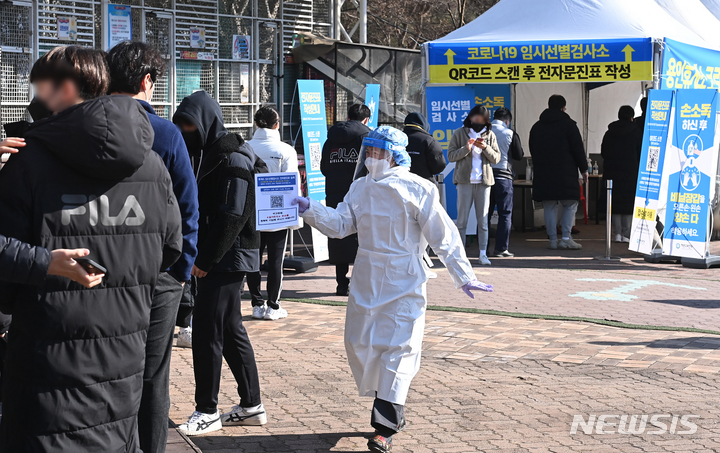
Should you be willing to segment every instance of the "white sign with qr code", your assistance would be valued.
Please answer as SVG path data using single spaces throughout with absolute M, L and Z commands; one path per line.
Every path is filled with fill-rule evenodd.
M 287 172 L 285 173 L 261 173 L 255 175 L 256 228 L 260 231 L 265 231 L 299 226 L 298 206 L 291 204 L 294 198 L 299 195 L 299 184 L 300 178 L 298 172 Z
M 311 171 L 320 171 L 321 166 L 322 150 L 322 145 L 319 143 L 310 143 L 309 146 L 310 157 L 311 159 L 310 163 Z

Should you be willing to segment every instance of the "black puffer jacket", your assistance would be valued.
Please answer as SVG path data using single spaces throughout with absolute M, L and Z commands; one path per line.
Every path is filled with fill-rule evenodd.
M 325 189 L 327 206 L 335 208 L 342 202 L 352 184 L 363 139 L 369 134 L 370 129 L 360 121 L 350 120 L 342 122 L 338 122 L 328 130 L 328 138 L 323 147 L 321 161 L 321 171 L 327 180 Z M 346 264 L 353 263 L 357 254 L 358 244 L 357 235 L 353 234 L 342 239 L 328 239 L 329 260 L 330 264 Z
M 260 233 L 255 229 L 255 173 L 264 173 L 268 171 L 266 164 L 255 155 L 251 147 L 238 135 L 228 133 L 224 126 L 220 106 L 205 91 L 199 91 L 184 99 L 173 117 L 174 122 L 182 121 L 194 124 L 198 129 L 204 147 L 198 178 L 198 185 L 200 220 L 198 238 L 198 254 L 194 265 L 205 272 L 259 272 Z
M 363 139 L 369 134 L 370 129 L 360 121 L 351 120 L 337 123 L 328 130 L 328 137 L 323 147 L 321 161 L 321 171 L 326 178 L 326 201 L 327 205 L 334 208 L 343 200 L 352 184 Z
M 447 165 L 447 161 L 443 153 L 442 147 L 428 131 L 430 126 L 424 116 L 419 113 L 414 112 L 407 115 L 404 122 L 405 126 L 403 132 L 408 136 L 408 144 L 406 148 L 411 160 L 410 172 L 427 179 L 431 179 L 435 175 L 443 172 Z
M 642 131 L 634 122 L 618 120 L 610 124 L 603 138 L 601 149 L 601 154 L 604 160 L 603 177 L 604 181 L 613 180 L 612 201 L 612 208 L 613 214 L 629 215 L 633 213 L 642 142 Z
M 533 199 L 537 201 L 554 200 L 580 200 L 580 187 L 578 170 L 582 173 L 588 170 L 582 137 L 576 124 L 565 112 L 555 109 L 546 109 L 541 115 L 539 120 L 531 129 L 529 140 L 529 147 L 532 158 L 534 175 L 533 182 Z
M 142 106 L 127 96 L 109 96 L 82 103 L 47 119 L 34 123 L 25 134 L 27 147 L 12 157 L 0 174 L 0 233 L 47 249 L 87 247 L 91 252 L 91 258 L 109 269 L 102 285 L 90 290 L 66 279 L 48 276 L 42 288 L 4 284 L 0 289 L 0 308 L 13 314 L 4 373 L 3 416 L 0 428 L 0 450 L 8 452 L 137 452 L 137 415 L 142 389 L 146 339 L 153 291 L 159 272 L 180 257 L 182 241 L 179 212 L 168 173 L 160 157 L 151 150 L 154 134 Z
M 36 247 L 18 240 L 0 235 L 0 279 L 6 282 L 30 285 L 42 285 L 45 280 L 51 260 L 51 252 L 41 247 Z

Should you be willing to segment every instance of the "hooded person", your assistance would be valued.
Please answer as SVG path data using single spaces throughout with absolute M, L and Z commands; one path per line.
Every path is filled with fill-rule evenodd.
M 423 253 L 428 243 L 446 266 L 455 285 L 473 298 L 471 290 L 491 291 L 493 287 L 478 282 L 465 254 L 459 232 L 440 204 L 437 187 L 429 181 L 409 172 L 410 159 L 406 151 L 407 135 L 389 126 L 380 126 L 369 134 L 363 141 L 356 173 L 368 172 L 353 183 L 343 201 L 334 209 L 304 198 L 295 200 L 305 221 L 329 237 L 339 238 L 358 233 L 359 247 L 350 286 L 345 327 L 345 345 L 349 363 L 361 396 L 375 398 L 371 419 L 376 434 L 367 444 L 372 452 L 389 452 L 392 447 L 392 436 L 405 427 L 404 407 L 411 382 L 419 369 L 425 319 L 427 277 L 423 265 Z
M 169 175 L 160 157 L 152 151 L 153 130 L 140 104 L 125 96 L 103 96 L 107 91 L 107 72 L 102 51 L 72 46 L 55 48 L 37 60 L 29 76 L 39 97 L 57 114 L 32 124 L 24 132 L 26 147 L 11 158 L 0 175 L 0 233 L 47 249 L 85 247 L 92 252 L 88 257 L 108 269 L 102 284 L 90 290 L 68 280 L 47 276 L 39 286 L 7 285 L 0 286 L 0 310 L 14 316 L 9 330 L 3 389 L 3 417 L 0 426 L 0 451 L 15 452 L 64 451 L 81 452 L 138 452 L 137 416 L 142 392 L 146 341 L 153 292 L 160 270 L 172 265 L 181 254 L 182 239 L 179 212 Z
M 414 112 L 407 115 L 405 119 L 403 132 L 407 135 L 408 139 L 407 152 L 411 159 L 411 163 L 410 172 L 432 181 L 433 176 L 443 172 L 447 165 L 447 161 L 443 153 L 442 147 L 429 132 L 430 125 L 427 120 L 421 113 Z
M 259 381 L 254 351 L 242 322 L 241 304 L 243 280 L 247 273 L 259 271 L 260 234 L 255 227 L 255 189 L 254 174 L 267 171 L 267 167 L 240 135 L 229 133 L 225 128 L 220 106 L 207 92 L 197 91 L 183 100 L 173 117 L 173 122 L 180 127 L 189 152 L 202 155 L 198 176 L 199 212 L 198 254 L 191 274 L 198 278 L 193 319 L 193 364 L 196 386 L 195 396 L 196 409 L 187 422 L 178 427 L 185 435 L 196 435 L 219 430 L 224 425 L 262 425 L 268 421 L 261 400 Z M 218 410 L 218 398 L 224 356 L 235 378 L 240 402 L 222 416 Z
M 343 200 L 353 182 L 358 159 L 363 140 L 371 130 L 366 126 L 372 114 L 368 106 L 361 104 L 353 104 L 348 110 L 348 121 L 338 122 L 328 130 L 328 137 L 323 146 L 321 160 L 321 171 L 326 179 L 325 189 L 327 206 L 334 208 Z M 348 296 L 350 280 L 347 276 L 349 269 L 349 265 L 354 262 L 357 251 L 357 235 L 351 235 L 342 239 L 328 239 L 329 263 L 335 265 L 337 286 L 336 294 L 340 296 Z
M 612 214 L 611 219 L 615 242 L 629 242 L 634 206 L 642 143 L 642 130 L 633 121 L 634 109 L 627 105 L 620 108 L 618 114 L 618 120 L 610 123 L 602 141 L 601 152 L 604 163 L 604 171 L 603 180 L 613 180 L 612 197 Z

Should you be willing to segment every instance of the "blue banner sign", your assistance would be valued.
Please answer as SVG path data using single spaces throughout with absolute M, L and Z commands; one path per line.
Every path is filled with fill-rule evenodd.
M 677 256 L 699 258 L 705 257 L 708 250 L 707 242 L 711 188 L 715 181 L 717 166 L 716 123 L 718 90 L 677 90 L 673 140 L 665 159 L 665 171 L 668 175 L 667 206 L 665 216 L 663 254 Z
M 380 96 L 380 84 L 367 84 L 365 92 L 365 105 L 368 106 L 371 112 L 371 116 L 369 121 L 367 125 L 370 129 L 375 129 L 378 125 L 379 112 Z
M 652 80 L 653 45 L 649 38 L 636 39 L 580 40 L 529 42 L 465 43 L 428 43 L 430 83 L 495 83 L 526 82 L 629 81 Z
M 637 184 L 629 249 L 641 253 L 650 254 L 652 250 L 658 206 L 662 184 L 666 145 L 670 130 L 674 91 L 662 90 L 651 90 L 649 94 L 643 138 L 638 179 Z
M 686 44 L 666 38 L 663 52 L 661 89 L 720 89 L 720 51 L 707 49 Z
M 297 80 L 300 103 L 300 109 L 302 133 L 304 148 L 308 189 L 309 198 L 319 201 L 325 200 L 325 178 L 320 170 L 322 148 L 327 138 L 327 123 L 324 93 L 324 85 L 322 80 Z

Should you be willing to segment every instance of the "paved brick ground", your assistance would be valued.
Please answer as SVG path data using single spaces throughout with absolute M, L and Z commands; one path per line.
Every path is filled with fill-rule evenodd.
M 542 232 L 526 233 L 512 233 L 510 250 L 517 254 L 515 258 L 492 258 L 493 266 L 481 267 L 472 259 L 478 278 L 495 286 L 496 291 L 474 300 L 467 298 L 457 290 L 444 269 L 434 268 L 440 277 L 428 283 L 429 304 L 456 307 L 471 307 L 513 312 L 572 316 L 616 320 L 633 324 L 700 328 L 720 331 L 720 269 L 700 270 L 685 268 L 678 264 L 648 264 L 639 255 L 629 251 L 622 252 L 620 244 L 613 244 L 616 253 L 624 257 L 620 263 L 602 264 L 592 257 L 604 254 L 603 226 L 579 225 L 583 232 L 575 238 L 585 247 L 580 251 L 551 251 L 546 248 L 547 242 Z M 346 299 L 335 296 L 334 267 L 322 264 L 316 273 L 298 275 L 285 274 L 284 297 L 338 300 Z M 720 255 L 720 242 L 712 242 L 711 250 Z M 469 256 L 477 256 L 477 249 L 470 246 Z
M 720 450 L 720 399 L 716 398 L 720 387 L 720 336 L 678 332 L 621 329 L 591 324 L 429 311 L 423 366 L 411 390 L 407 407 L 408 429 L 396 437 L 397 452 L 533 451 L 542 452 L 667 451 L 709 452 Z M 193 439 L 203 452 L 348 452 L 365 451 L 371 401 L 358 397 L 346 360 L 342 340 L 344 308 L 286 302 L 291 317 L 281 322 L 247 321 L 247 325 L 258 357 L 264 401 L 270 418 L 266 427 L 236 427 Z M 695 434 L 602 434 L 569 433 L 574 414 L 587 418 L 593 414 L 651 414 L 698 415 Z M 171 420 L 180 424 L 193 410 L 192 351 L 176 348 L 173 355 Z M 221 409 L 226 410 L 237 403 L 232 377 L 225 367 L 220 398 Z

